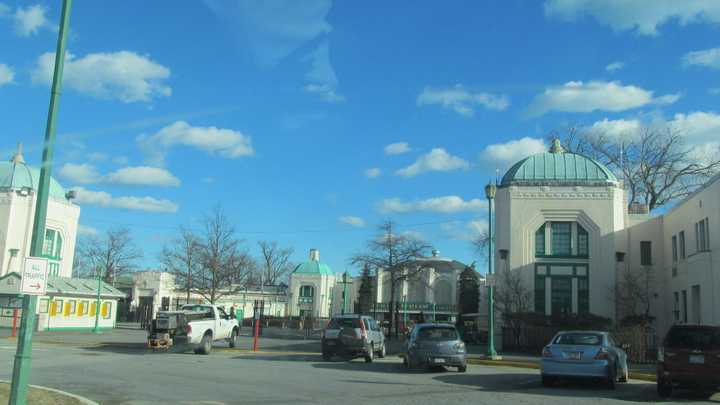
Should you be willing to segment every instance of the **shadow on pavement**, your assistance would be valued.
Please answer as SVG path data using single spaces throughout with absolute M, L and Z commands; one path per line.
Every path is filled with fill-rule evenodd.
M 295 354 L 267 355 L 248 354 L 232 357 L 231 359 L 255 361 L 283 362 L 310 362 L 321 361 L 321 355 Z
M 400 362 L 382 362 L 366 363 L 362 360 L 356 360 L 352 361 L 336 361 L 316 363 L 312 365 L 314 368 L 321 369 L 335 370 L 352 371 L 379 373 L 416 373 L 416 371 L 408 372 Z
M 542 387 L 538 373 L 529 373 L 507 374 L 500 373 L 496 374 L 477 375 L 469 374 L 451 374 L 434 377 L 437 381 L 469 387 L 476 387 L 483 392 L 509 393 L 523 393 L 534 395 L 551 397 L 571 397 L 581 399 L 610 399 L 623 401 L 644 402 L 654 402 L 658 400 L 654 384 L 647 383 L 639 384 L 618 384 L 616 390 L 610 390 L 600 383 L 591 381 L 562 381 L 552 387 Z

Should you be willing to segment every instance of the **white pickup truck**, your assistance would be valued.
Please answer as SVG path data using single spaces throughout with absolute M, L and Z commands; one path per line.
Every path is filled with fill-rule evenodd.
M 148 338 L 148 346 L 153 349 L 160 348 L 168 348 L 173 345 L 181 345 L 185 344 L 192 348 L 196 354 L 209 354 L 212 349 L 213 341 L 226 340 L 231 348 L 236 347 L 240 327 L 237 320 L 229 316 L 222 307 L 211 305 L 184 305 L 179 311 L 169 311 L 159 312 L 157 317 L 152 323 Z

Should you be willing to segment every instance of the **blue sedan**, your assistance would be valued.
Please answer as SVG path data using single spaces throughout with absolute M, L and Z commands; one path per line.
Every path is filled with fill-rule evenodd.
M 617 346 L 608 332 L 588 331 L 569 331 L 565 332 L 559 332 L 543 350 L 541 364 L 541 374 L 543 386 L 552 386 L 557 379 L 564 378 L 590 378 L 601 379 L 606 382 L 609 388 L 614 389 L 616 381 L 627 382 L 628 376 L 627 355 L 621 348 Z

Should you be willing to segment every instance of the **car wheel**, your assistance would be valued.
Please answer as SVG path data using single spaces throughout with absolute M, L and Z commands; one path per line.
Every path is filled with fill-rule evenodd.
M 657 384 L 657 391 L 658 395 L 662 398 L 667 398 L 671 396 L 673 387 L 672 388 L 672 383 L 665 380 L 658 379 Z
M 543 375 L 541 377 L 542 385 L 545 387 L 551 387 L 554 385 L 555 379 L 552 377 L 551 377 Z
M 200 354 L 207 355 L 211 352 L 212 348 L 212 336 L 209 334 L 205 334 L 207 335 L 204 335 L 200 343 L 200 347 L 198 349 L 198 353 Z
M 458 366 L 458 372 L 463 373 L 465 373 L 467 370 L 467 366 L 465 365 L 463 366 Z
M 378 355 L 379 358 L 382 358 L 386 357 L 386 347 L 384 343 L 383 343 L 379 352 Z
M 332 354 L 328 352 L 323 352 L 322 355 L 323 360 L 326 361 L 330 361 L 332 357 Z
M 623 369 L 625 370 L 622 370 L 621 374 L 618 380 L 619 382 L 623 383 L 627 383 L 629 379 L 629 372 L 627 368 Z
M 230 348 L 234 348 L 237 347 L 238 339 L 238 331 L 237 329 L 233 329 L 228 343 Z
M 614 368 L 608 371 L 607 384 L 607 388 L 613 390 L 616 388 L 617 375 L 617 373 L 618 375 L 616 365 Z
M 365 362 L 368 363 L 372 363 L 374 359 L 374 348 L 372 343 L 366 352 L 365 357 Z

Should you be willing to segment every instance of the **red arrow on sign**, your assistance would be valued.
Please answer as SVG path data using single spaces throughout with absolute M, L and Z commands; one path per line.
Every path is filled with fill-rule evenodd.
M 37 290 L 38 290 L 42 287 L 41 286 L 39 283 L 35 283 L 37 284 L 31 285 L 28 287 L 32 287 L 36 289 Z

